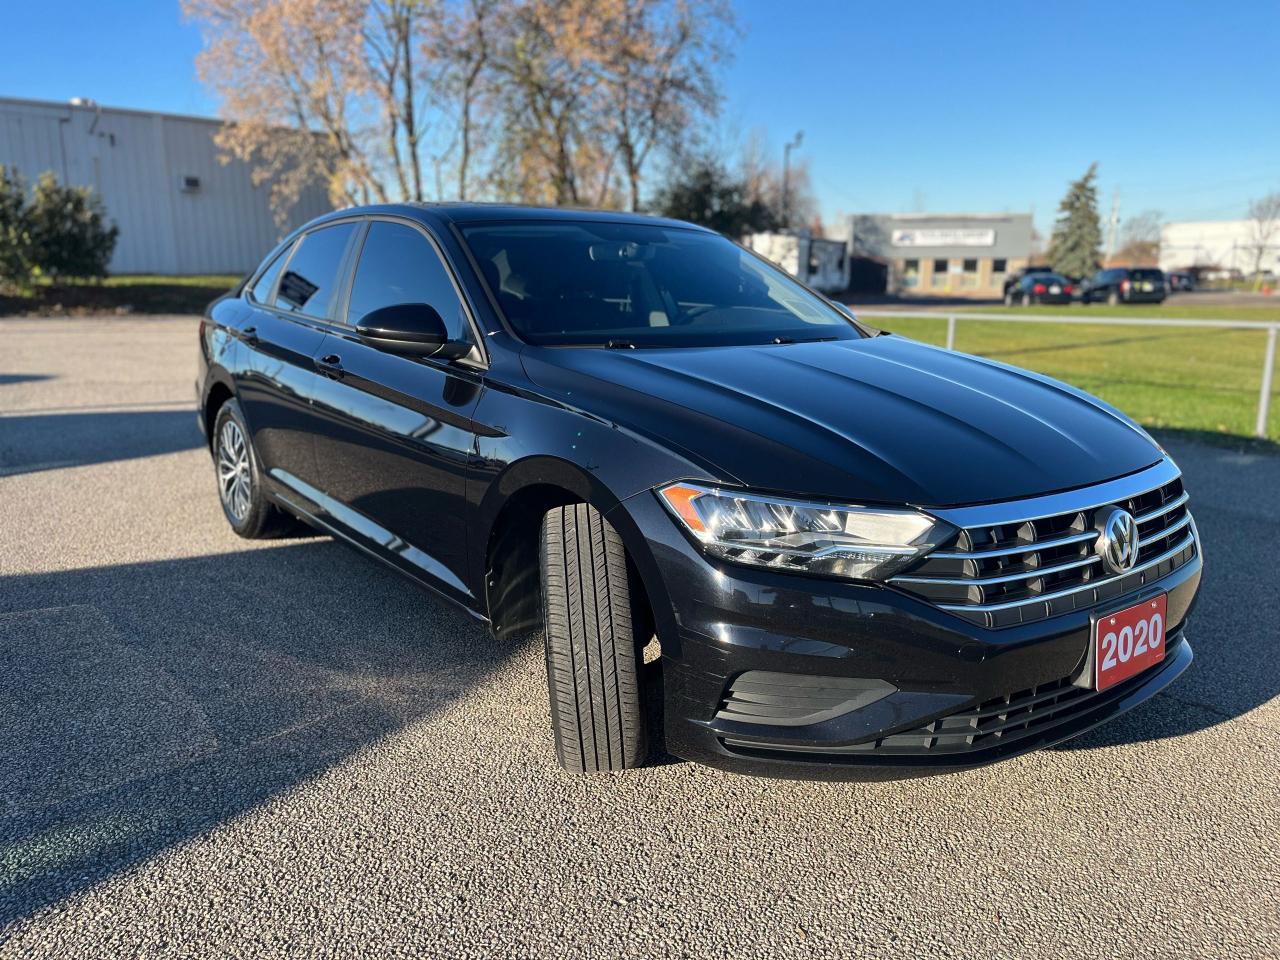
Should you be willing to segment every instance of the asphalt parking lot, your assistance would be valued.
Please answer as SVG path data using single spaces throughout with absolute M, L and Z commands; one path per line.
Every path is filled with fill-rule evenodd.
M 580 780 L 560 773 L 551 752 L 542 656 L 536 645 L 508 646 L 402 579 L 323 537 L 248 544 L 226 527 L 191 410 L 196 324 L 192 318 L 0 319 L 0 955 L 55 957 L 216 956 L 737 957 L 1274 957 L 1280 928 L 1280 457 L 1168 441 L 1185 474 L 1208 557 L 1205 589 L 1189 633 L 1198 660 L 1178 685 L 1121 720 L 1066 746 L 967 774 L 892 784 L 829 784 L 745 779 L 672 759 L 622 776 Z

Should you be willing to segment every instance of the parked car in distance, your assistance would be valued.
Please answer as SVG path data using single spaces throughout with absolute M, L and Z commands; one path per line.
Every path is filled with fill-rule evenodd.
M 1195 279 L 1193 273 L 1186 271 L 1173 271 L 1166 274 L 1167 284 L 1169 292 L 1189 292 L 1195 290 Z
M 1178 466 L 1136 423 L 1105 403 L 1042 375 L 875 331 L 749 251 L 700 226 L 634 214 L 460 203 L 365 206 L 328 214 L 294 231 L 237 288 L 211 305 L 200 326 L 197 398 L 225 520 L 243 538 L 269 537 L 296 519 L 351 545 L 457 605 L 511 648 L 532 639 L 544 645 L 552 734 L 561 766 L 577 773 L 642 765 L 654 727 L 670 754 L 757 775 L 878 780 L 959 770 L 1057 743 L 1121 714 L 1169 686 L 1193 660 L 1185 632 L 1201 577 L 1201 547 Z M 263 617 L 296 617 L 292 603 L 266 573 L 259 577 Z M 362 624 L 334 620 L 330 627 L 358 645 Z
M 1026 277 L 1038 274 L 1054 274 L 1052 267 L 1045 265 L 1036 265 L 1034 266 L 1025 266 L 1007 278 L 1003 285 L 1003 294 L 1005 305 L 1013 305 L 1010 295 L 1016 286 Z
M 1158 268 L 1110 268 L 1099 271 L 1085 285 L 1081 297 L 1082 303 L 1104 301 L 1111 305 L 1131 303 L 1160 303 L 1166 299 L 1167 291 L 1164 274 Z
M 1070 279 L 1054 273 L 1032 273 L 1021 278 L 1012 289 L 1006 292 L 1005 301 L 1007 305 L 1056 304 L 1068 304 L 1072 301 L 1074 285 Z

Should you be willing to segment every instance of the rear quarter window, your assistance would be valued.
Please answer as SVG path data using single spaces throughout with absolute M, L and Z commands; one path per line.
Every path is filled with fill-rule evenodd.
M 313 230 L 298 240 L 298 247 L 281 277 L 273 305 L 278 309 L 320 318 L 328 317 L 348 245 L 358 224 L 349 222 Z
M 270 302 L 276 280 L 294 245 L 290 244 L 273 258 L 265 269 L 261 273 L 251 290 L 251 298 L 257 302 L 265 304 Z

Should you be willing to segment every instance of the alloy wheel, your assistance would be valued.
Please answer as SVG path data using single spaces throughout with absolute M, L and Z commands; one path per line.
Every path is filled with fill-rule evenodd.
M 247 441 L 239 425 L 234 419 L 229 418 L 224 422 L 219 435 L 217 465 L 220 495 L 223 505 L 237 524 L 242 522 L 249 512 L 252 490 L 251 466 Z

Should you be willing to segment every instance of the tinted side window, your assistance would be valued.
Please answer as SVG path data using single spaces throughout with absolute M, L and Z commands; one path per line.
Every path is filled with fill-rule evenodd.
M 277 277 L 288 257 L 289 251 L 293 249 L 293 243 L 275 257 L 253 286 L 251 293 L 254 300 L 260 303 L 268 303 Z
M 371 225 L 362 248 L 353 284 L 346 322 L 355 325 L 370 312 L 381 307 L 409 303 L 425 303 L 435 308 L 445 322 L 451 338 L 470 341 L 470 331 L 459 299 L 444 265 L 430 242 L 417 230 L 406 225 L 376 220 Z
M 356 223 L 345 223 L 316 230 L 305 235 L 281 278 L 274 305 L 281 309 L 317 317 L 326 317 L 338 278 L 338 273 L 348 243 L 356 227 Z

